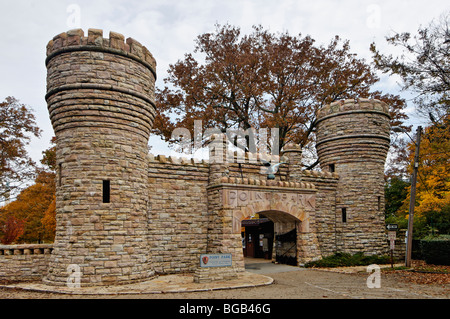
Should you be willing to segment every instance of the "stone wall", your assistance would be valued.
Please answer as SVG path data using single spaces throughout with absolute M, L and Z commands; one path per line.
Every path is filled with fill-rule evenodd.
M 194 272 L 199 263 L 199 255 L 206 252 L 206 241 L 208 220 L 207 191 L 209 168 L 205 162 L 200 161 L 186 160 L 170 157 L 150 155 L 148 168 L 149 176 L 149 219 L 148 223 L 149 235 L 149 249 L 155 272 L 163 274 L 185 272 Z
M 336 214 L 336 195 L 339 177 L 336 173 L 309 171 L 303 171 L 301 179 L 306 182 L 309 182 L 314 184 L 317 190 L 316 197 L 316 208 L 315 215 L 317 231 L 317 237 L 322 255 L 323 257 L 331 255 L 337 251 L 336 240 L 336 232 L 338 220 Z
M 27 245 L 0 245 L 0 280 L 21 280 L 19 281 L 42 279 L 47 273 L 48 265 L 49 267 L 50 256 L 53 249 L 53 245 L 44 244 L 34 245 L 31 244 Z
M 324 249 L 325 254 L 333 253 L 333 243 L 328 240 L 334 228 L 334 210 L 337 174 L 305 171 L 298 179 L 304 182 L 287 182 L 288 167 L 284 167 L 276 176 L 276 181 L 267 181 L 267 175 L 261 173 L 262 163 L 217 163 L 209 164 L 205 162 L 182 158 L 150 155 L 149 160 L 149 247 L 153 264 L 157 273 L 193 272 L 198 267 L 200 253 L 231 253 L 239 258 L 234 258 L 236 271 L 243 267 L 242 250 L 240 236 L 240 224 L 241 220 L 261 211 L 277 223 L 278 228 L 291 223 L 295 226 L 294 219 L 298 217 L 299 233 L 298 259 L 304 262 L 318 257 L 317 253 Z M 274 207 L 261 204 L 261 197 L 266 191 L 277 196 L 287 196 L 291 193 L 317 194 L 317 198 L 314 202 L 314 208 L 309 208 L 305 202 L 290 205 L 288 201 L 282 201 L 275 206 L 279 213 L 273 214 Z M 236 206 L 230 207 L 223 197 L 227 191 L 236 192 Z M 300 220 L 306 220 L 302 212 L 308 212 L 307 222 L 300 228 Z M 243 205 L 242 196 L 260 196 L 256 198 L 245 198 L 249 206 Z M 327 227 L 320 224 L 328 220 L 332 221 Z M 212 176 L 223 176 L 213 181 Z M 221 170 L 226 170 L 226 177 Z
M 208 248 L 234 254 L 236 261 L 243 263 L 241 237 L 241 221 L 258 213 L 263 215 L 275 223 L 274 227 L 276 232 L 289 231 L 286 227 L 298 227 L 297 255 L 299 262 L 303 262 L 320 257 L 320 249 L 317 244 L 315 215 L 316 203 L 316 190 L 313 184 L 301 182 L 301 183 L 260 179 L 252 179 L 244 178 L 244 183 L 240 182 L 240 178 L 230 177 L 222 177 L 218 183 L 209 187 L 209 200 L 213 211 L 218 211 L 210 227 L 212 231 L 208 238 Z M 243 267 L 243 264 L 236 264 L 236 268 Z M 213 225 L 224 225 L 215 229 Z M 232 223 L 232 230 L 227 224 Z

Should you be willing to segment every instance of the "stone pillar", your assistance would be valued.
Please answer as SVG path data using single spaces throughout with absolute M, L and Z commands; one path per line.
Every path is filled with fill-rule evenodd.
M 219 182 L 222 177 L 229 175 L 229 166 L 227 154 L 228 150 L 227 145 L 227 139 L 226 134 L 213 134 L 211 137 L 211 141 L 209 145 L 209 161 L 210 165 L 209 184 L 211 185 Z
M 219 178 L 215 183 L 208 186 L 208 213 L 209 217 L 206 249 L 204 254 L 232 254 L 232 267 L 203 268 L 199 266 L 196 270 L 194 276 L 194 282 L 198 283 L 232 279 L 237 278 L 238 274 L 246 270 L 245 269 L 241 237 L 240 226 L 238 231 L 233 230 L 233 209 L 224 207 L 224 193 L 223 186 L 229 183 L 227 177 Z M 200 255 L 197 257 L 200 259 Z
M 231 209 L 219 208 L 218 209 L 210 212 L 210 220 L 208 229 L 207 244 L 207 249 L 204 254 L 232 254 L 232 266 L 228 267 L 220 267 L 206 268 L 198 267 L 194 274 L 194 282 L 199 283 L 207 282 L 228 280 L 237 278 L 239 273 L 245 272 L 245 269 L 240 231 L 239 233 L 234 233 L 232 228 L 233 218 L 233 212 Z M 220 196 L 222 192 L 218 189 L 208 190 L 208 198 Z
M 335 102 L 322 108 L 317 114 L 317 142 L 316 146 L 322 170 L 336 172 L 339 176 L 336 201 L 336 235 L 338 250 L 351 253 L 362 252 L 369 254 L 383 254 L 387 252 L 384 216 L 384 169 L 386 158 L 390 143 L 389 112 L 388 106 L 383 102 L 377 100 L 360 99 Z
M 43 282 L 55 285 L 65 285 L 73 267 L 80 270 L 81 286 L 93 286 L 131 283 L 150 279 L 154 274 L 149 256 L 148 237 L 148 139 L 155 115 L 154 92 L 156 62 L 148 50 L 138 42 L 130 38 L 125 41 L 123 35 L 111 32 L 109 38 L 103 38 L 102 30 L 90 29 L 85 37 L 83 30 L 72 30 L 58 35 L 48 43 L 46 65 L 48 70 L 46 99 L 51 120 L 56 136 L 57 187 L 56 194 L 56 237 L 47 276 Z
M 287 144 L 284 148 L 283 153 L 283 157 L 286 157 L 288 160 L 288 180 L 295 182 L 300 182 L 302 174 L 302 151 L 300 146 L 296 144 Z

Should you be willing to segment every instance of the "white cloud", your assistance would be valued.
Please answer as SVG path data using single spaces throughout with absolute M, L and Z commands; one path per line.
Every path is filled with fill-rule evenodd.
M 80 17 L 81 27 L 87 32 L 87 28 L 99 28 L 104 30 L 104 35 L 108 36 L 109 31 L 115 31 L 134 38 L 150 49 L 158 63 L 159 86 L 165 76 L 168 65 L 184 57 L 184 53 L 192 52 L 196 36 L 205 32 L 214 31 L 214 23 L 224 24 L 228 23 L 241 27 L 243 33 L 251 32 L 251 26 L 259 23 L 273 32 L 289 31 L 291 35 L 310 35 L 320 43 L 328 43 L 335 34 L 350 40 L 352 50 L 360 56 L 370 60 L 369 44 L 374 41 L 382 52 L 390 52 L 391 48 L 383 40 L 392 31 L 414 33 L 420 24 L 424 25 L 450 7 L 445 0 L 409 1 L 372 0 L 368 1 L 352 0 L 335 1 L 329 0 L 302 1 L 296 0 L 233 0 L 223 1 L 201 0 L 153 0 L 149 1 L 127 0 L 64 0 L 17 0 L 0 2 L 0 27 L 3 31 L 2 48 L 0 52 L 0 70 L 2 77 L 0 84 L 0 100 L 11 95 L 34 107 L 39 124 L 44 131 L 43 137 L 39 141 L 34 138 L 30 150 L 36 160 L 40 159 L 42 150 L 46 148 L 53 133 L 48 117 L 45 100 L 46 70 L 44 65 L 46 44 L 53 36 L 69 29 L 67 7 L 73 3 L 81 8 Z M 398 86 L 389 78 L 381 84 L 387 89 L 398 90 Z

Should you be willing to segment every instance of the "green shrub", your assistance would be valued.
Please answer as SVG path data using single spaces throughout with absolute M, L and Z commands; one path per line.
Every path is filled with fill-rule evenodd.
M 390 261 L 390 257 L 386 256 L 375 256 L 377 255 L 366 256 L 362 253 L 358 253 L 353 255 L 346 253 L 336 253 L 332 255 L 325 257 L 320 260 L 312 262 L 306 263 L 305 266 L 310 268 L 313 267 L 336 267 L 359 266 L 364 266 L 372 264 L 388 264 Z
M 444 265 L 450 265 L 450 235 L 442 235 L 438 236 L 431 236 L 425 238 L 420 241 L 420 246 L 423 257 L 427 264 Z

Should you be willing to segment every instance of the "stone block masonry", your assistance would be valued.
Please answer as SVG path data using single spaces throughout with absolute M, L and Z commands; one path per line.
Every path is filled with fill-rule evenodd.
M 209 168 L 206 163 L 177 159 L 171 157 L 159 156 L 155 157 L 151 155 L 149 159 L 149 220 L 148 224 L 149 230 L 149 246 L 155 271 L 159 274 L 165 274 L 185 272 L 194 272 L 198 265 L 200 255 L 206 252 L 206 245 L 208 217 L 208 208 L 207 191 Z
M 0 245 L 0 279 L 16 281 L 17 280 L 41 280 L 44 275 L 46 275 L 50 259 L 51 253 L 53 249 L 51 244 L 29 244 L 25 245 Z
M 129 283 L 149 279 L 154 273 L 150 259 L 148 245 L 148 176 L 147 143 L 155 114 L 154 97 L 154 85 L 156 78 L 155 61 L 147 49 L 138 42 L 130 38 L 125 41 L 122 35 L 111 32 L 109 38 L 103 38 L 102 30 L 90 29 L 85 37 L 83 30 L 72 30 L 57 36 L 47 45 L 47 100 L 49 113 L 56 136 L 57 177 L 56 210 L 57 227 L 54 248 L 48 273 L 44 281 L 50 284 L 61 285 L 66 284 L 69 266 L 76 263 L 83 274 L 80 282 L 84 285 L 105 285 Z
M 353 253 L 364 251 L 374 254 L 387 253 L 384 217 L 384 167 L 390 142 L 389 131 L 389 110 L 387 105 L 381 101 L 364 99 L 352 100 L 348 100 L 335 102 L 321 109 L 317 118 L 317 142 L 316 147 L 322 169 L 336 172 L 339 176 L 336 201 L 336 246 L 338 250 Z

